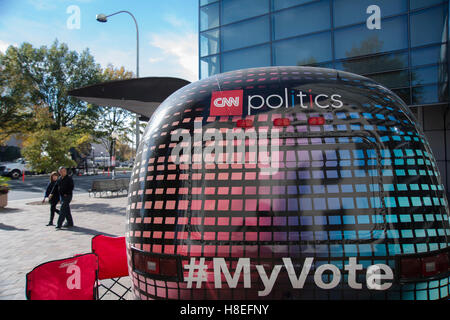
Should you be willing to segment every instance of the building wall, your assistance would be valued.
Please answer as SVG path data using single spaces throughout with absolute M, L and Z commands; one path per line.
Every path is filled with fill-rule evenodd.
M 397 93 L 414 112 L 428 137 L 439 166 L 446 188 L 450 186 L 450 137 L 449 92 L 448 88 L 449 76 L 448 51 L 449 0 L 436 0 L 199 0 L 199 73 L 201 78 L 228 71 L 251 67 L 291 65 L 306 65 L 331 68 L 352 72 L 372 78 Z M 376 8 L 380 8 L 378 21 L 377 17 Z
M 409 105 L 418 105 L 448 102 L 448 67 L 447 63 L 448 21 L 448 0 L 256 0 L 200 0 L 199 17 L 199 27 L 200 77 L 204 78 L 214 74 L 244 68 L 252 67 L 286 65 L 309 65 L 344 70 L 367 76 L 391 88 Z M 380 10 L 380 29 L 375 29 L 373 15 L 370 10 L 371 5 L 376 5 Z

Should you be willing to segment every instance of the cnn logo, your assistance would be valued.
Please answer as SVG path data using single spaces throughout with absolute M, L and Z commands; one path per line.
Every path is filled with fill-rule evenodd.
M 227 116 L 242 115 L 243 109 L 243 90 L 232 90 L 228 91 L 213 92 L 212 95 L 210 109 L 210 116 Z

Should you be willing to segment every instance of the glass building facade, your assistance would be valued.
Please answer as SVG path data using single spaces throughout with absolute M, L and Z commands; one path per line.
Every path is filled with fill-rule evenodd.
M 445 185 L 450 187 L 450 128 L 448 76 L 449 1 L 435 0 L 199 0 L 199 74 L 201 78 L 224 72 L 245 68 L 267 66 L 289 66 L 304 65 L 330 68 L 352 72 L 371 78 L 389 88 L 402 98 L 411 108 L 431 142 Z

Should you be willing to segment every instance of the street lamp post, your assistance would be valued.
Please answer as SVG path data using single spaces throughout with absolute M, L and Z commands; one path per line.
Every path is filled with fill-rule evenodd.
M 92 146 L 91 148 L 92 150 L 92 165 L 93 173 L 95 176 L 96 172 L 96 170 L 95 166 L 96 168 L 95 157 L 95 147 Z
M 110 164 L 112 171 L 112 179 L 115 179 L 115 175 L 116 159 L 115 153 L 116 153 L 115 149 L 116 145 L 116 142 L 119 137 L 117 134 L 118 133 L 113 132 L 111 135 L 112 140 L 111 143 L 110 163 Z
M 103 152 L 101 152 L 101 157 L 103 164 L 103 170 L 104 172 L 105 162 Z
M 107 18 L 115 15 L 121 13 L 126 13 L 130 15 L 134 21 L 136 28 L 137 41 L 136 42 L 136 53 L 137 51 L 136 60 L 136 77 L 139 78 L 139 34 L 138 25 L 136 20 L 134 16 L 131 12 L 124 10 L 122 10 L 109 15 L 102 14 L 98 14 L 95 19 L 100 22 L 105 23 L 108 21 Z M 140 138 L 139 118 L 139 114 L 136 114 L 136 119 L 135 117 L 136 125 L 135 131 L 136 139 L 136 155 L 138 149 Z

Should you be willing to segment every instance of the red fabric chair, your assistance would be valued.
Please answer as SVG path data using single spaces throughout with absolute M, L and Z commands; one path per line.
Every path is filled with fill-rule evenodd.
M 47 262 L 36 267 L 26 275 L 26 297 L 30 300 L 95 300 L 97 297 L 97 291 L 96 284 L 98 268 L 98 258 L 94 253 L 89 253 L 69 258 Z
M 99 268 L 98 279 L 103 281 L 98 281 L 98 299 L 101 300 L 109 294 L 113 295 L 120 300 L 124 299 L 124 298 L 131 289 L 130 285 L 126 281 L 125 279 L 128 275 L 128 267 L 127 262 L 125 237 L 110 237 L 102 235 L 97 235 L 92 240 L 92 252 L 98 255 L 99 261 Z
M 99 262 L 99 266 L 98 279 L 100 280 L 124 277 L 128 276 L 128 269 L 125 237 L 111 237 L 102 235 L 98 235 L 92 238 L 92 252 L 98 256 Z

